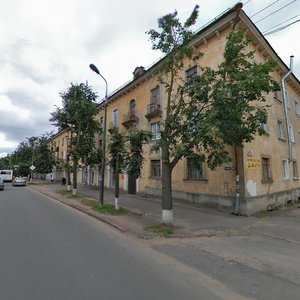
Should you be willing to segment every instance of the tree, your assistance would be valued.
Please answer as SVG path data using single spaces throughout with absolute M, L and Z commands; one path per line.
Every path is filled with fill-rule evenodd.
M 48 140 L 51 134 L 47 133 L 40 136 L 34 136 L 27 138 L 19 144 L 17 148 L 10 157 L 10 162 L 11 166 L 17 166 L 14 171 L 15 171 L 15 175 L 21 175 L 26 176 L 31 173 L 30 166 L 33 165 L 36 167 L 35 172 L 39 173 L 44 174 L 51 172 L 53 167 L 55 164 L 55 158 L 53 150 L 49 147 Z
M 233 145 L 233 140 L 230 140 L 230 135 L 235 136 L 238 129 L 241 142 L 249 141 L 251 136 L 257 132 L 257 121 L 264 121 L 266 117 L 262 115 L 263 109 L 253 110 L 251 105 L 255 97 L 258 102 L 263 99 L 258 95 L 272 90 L 273 85 L 268 74 L 272 68 L 272 63 L 254 66 L 253 70 L 243 73 L 245 69 L 236 67 L 231 71 L 236 73 L 235 78 L 248 76 L 255 71 L 260 71 L 262 83 L 256 85 L 257 92 L 251 94 L 251 85 L 238 85 L 232 83 L 232 91 L 228 90 L 222 97 L 223 103 L 218 97 L 224 93 L 222 84 L 228 72 L 224 67 L 230 68 L 230 63 L 235 62 L 234 57 L 245 58 L 241 66 L 251 57 L 243 53 L 244 47 L 233 47 L 237 42 L 234 34 L 230 35 L 224 53 L 224 63 L 219 66 L 219 70 L 215 71 L 208 67 L 201 67 L 201 73 L 186 80 L 183 76 L 187 61 L 194 65 L 198 63 L 202 56 L 201 52 L 197 51 L 191 42 L 194 36 L 190 28 L 195 23 L 198 16 L 198 6 L 196 6 L 188 19 L 182 25 L 177 17 L 177 11 L 158 19 L 159 32 L 153 29 L 148 32 L 154 50 L 161 50 L 165 55 L 157 69 L 159 80 L 164 86 L 166 93 L 166 104 L 164 108 L 164 118 L 161 128 L 161 138 L 154 150 L 161 150 L 162 170 L 162 221 L 167 224 L 172 224 L 173 219 L 172 180 L 172 172 L 179 161 L 184 157 L 188 158 L 197 163 L 206 160 L 208 165 L 212 169 L 230 160 L 229 154 L 225 150 L 225 144 Z M 234 88 L 241 90 L 238 94 L 239 103 L 230 97 L 234 93 Z M 227 126 L 231 127 L 231 123 L 239 128 L 233 127 L 234 134 L 226 131 Z M 233 109 L 224 119 L 224 109 Z M 231 107 L 226 107 L 227 102 L 231 103 Z M 240 114 L 234 114 L 241 109 Z M 243 118 L 248 114 L 248 119 Z M 250 131 L 245 131 L 246 127 Z
M 118 204 L 119 196 L 119 175 L 122 171 L 126 171 L 128 175 L 135 175 L 137 178 L 141 176 L 141 171 L 143 164 L 144 159 L 143 156 L 143 145 L 149 141 L 151 133 L 140 130 L 135 130 L 131 131 L 129 136 L 125 136 L 120 133 L 119 132 L 117 127 L 110 129 L 110 139 L 108 145 L 108 150 L 110 157 L 109 163 L 114 171 L 115 185 L 115 209 L 119 208 Z
M 125 136 L 120 133 L 117 127 L 115 127 L 109 130 L 110 136 L 108 146 L 108 150 L 110 158 L 109 163 L 114 171 L 115 185 L 115 209 L 119 208 L 118 202 L 119 200 L 119 175 L 125 171 L 129 175 L 135 175 L 137 178 L 141 176 L 141 172 L 143 165 L 144 160 L 143 153 L 143 145 L 149 142 L 152 133 L 141 130 L 132 130 L 129 135 L 130 136 Z
M 167 224 L 172 224 L 173 218 L 172 181 L 172 172 L 179 161 L 184 157 L 188 157 L 198 161 L 204 160 L 203 151 L 209 152 L 208 162 L 211 168 L 228 159 L 222 141 L 215 133 L 211 124 L 212 120 L 210 115 L 211 105 L 209 101 L 209 95 L 211 91 L 210 83 L 213 78 L 214 73 L 209 69 L 203 69 L 201 76 L 196 76 L 185 82 L 182 74 L 185 67 L 184 61 L 189 61 L 196 63 L 201 58 L 202 54 L 191 46 L 190 42 L 194 36 L 190 27 L 195 24 L 198 14 L 198 6 L 195 6 L 193 12 L 183 25 L 182 25 L 177 17 L 177 12 L 170 14 L 158 19 L 158 27 L 162 30 L 159 32 L 153 29 L 148 32 L 154 50 L 160 50 L 166 55 L 161 62 L 157 70 L 159 80 L 164 86 L 166 93 L 166 104 L 164 108 L 164 118 L 161 128 L 161 138 L 154 149 L 161 150 L 162 176 L 162 221 Z
M 71 85 L 66 92 L 60 93 L 62 100 L 62 108 L 56 107 L 55 111 L 51 113 L 50 121 L 60 129 L 68 129 L 70 136 L 70 141 L 68 149 L 68 159 L 70 168 L 73 174 L 73 195 L 77 195 L 77 172 L 78 168 L 81 164 L 85 165 L 92 157 L 96 156 L 97 151 L 96 150 L 94 138 L 96 133 L 100 131 L 99 125 L 95 118 L 97 114 L 97 107 L 95 101 L 97 99 L 97 95 L 87 83 L 73 84 L 71 82 Z
M 36 167 L 35 172 L 43 174 L 51 173 L 52 169 L 56 162 L 55 158 L 55 154 L 52 148 L 50 147 L 49 146 L 49 142 L 50 134 L 46 133 L 37 138 L 36 143 L 36 145 L 34 151 L 34 166 Z
M 243 31 L 237 30 L 232 30 L 227 37 L 227 41 L 224 52 L 224 61 L 219 65 L 218 69 L 215 73 L 215 81 L 211 97 L 213 100 L 215 123 L 225 143 L 234 147 L 235 151 L 236 170 L 237 178 L 237 188 L 235 208 L 235 214 L 239 213 L 240 194 L 239 190 L 240 172 L 239 155 L 244 144 L 253 140 L 255 135 L 260 135 L 265 133 L 260 125 L 266 123 L 267 119 L 266 104 L 266 94 L 280 89 L 278 84 L 270 75 L 276 64 L 273 60 L 258 64 L 254 62 L 254 52 L 247 50 L 250 41 L 245 38 Z M 241 182 L 243 186 L 243 180 Z
M 110 155 L 109 163 L 112 168 L 114 173 L 115 185 L 115 210 L 119 209 L 118 203 L 119 197 L 119 175 L 123 169 L 124 167 L 124 160 L 126 156 L 125 141 L 125 137 L 120 133 L 119 132 L 117 127 L 115 127 L 110 130 L 110 139 L 108 145 L 108 151 Z
M 134 175 L 138 178 L 139 177 L 141 177 L 141 172 L 143 165 L 144 161 L 143 150 L 143 145 L 149 143 L 149 142 L 151 138 L 151 133 L 147 131 L 139 130 L 132 130 L 129 135 L 127 139 L 127 156 L 125 161 L 125 165 L 126 171 L 128 175 Z

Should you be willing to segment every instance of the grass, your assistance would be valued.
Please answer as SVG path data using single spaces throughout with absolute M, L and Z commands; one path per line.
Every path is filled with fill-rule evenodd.
M 114 205 L 110 204 L 104 204 L 103 207 L 100 207 L 98 202 L 96 201 L 95 200 L 91 207 L 94 210 L 100 212 L 104 214 L 115 215 L 124 215 L 128 214 L 128 211 L 125 209 L 121 207 L 120 206 L 118 210 L 116 210 Z
M 78 201 L 82 204 L 91 208 L 92 210 L 105 214 L 118 216 L 119 215 L 125 215 L 129 213 L 128 210 L 125 209 L 121 207 L 120 206 L 118 210 L 116 210 L 114 205 L 110 204 L 104 204 L 102 208 L 99 206 L 99 202 L 94 198 L 80 194 L 75 195 L 77 196 L 73 196 L 72 191 L 62 190 L 55 191 L 59 194 L 68 198 L 71 198 Z
M 150 226 L 148 226 L 144 229 L 146 230 L 155 233 L 157 233 L 164 237 L 170 237 L 174 232 L 174 231 L 172 226 L 169 226 L 163 223 L 162 223 Z

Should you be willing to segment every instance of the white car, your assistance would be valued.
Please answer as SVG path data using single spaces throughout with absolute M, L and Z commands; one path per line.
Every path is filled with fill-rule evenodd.
M 15 177 L 13 180 L 12 185 L 15 186 L 26 186 L 26 179 L 23 177 Z
M 4 183 L 2 178 L 0 178 L 0 190 L 4 190 Z

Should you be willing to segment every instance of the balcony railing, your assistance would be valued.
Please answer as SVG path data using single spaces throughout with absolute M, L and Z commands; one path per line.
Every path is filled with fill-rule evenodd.
M 122 121 L 123 126 L 128 127 L 133 126 L 131 125 L 136 125 L 139 121 L 139 119 L 135 110 L 133 110 L 128 113 L 124 115 L 123 116 L 123 123 Z
M 147 111 L 146 118 L 149 119 L 156 116 L 161 116 L 162 111 L 161 109 L 161 105 L 156 103 L 152 103 L 152 104 L 147 105 Z

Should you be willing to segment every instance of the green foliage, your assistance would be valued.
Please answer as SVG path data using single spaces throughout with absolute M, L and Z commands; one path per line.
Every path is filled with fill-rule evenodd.
M 11 157 L 12 156 L 8 155 L 7 156 L 0 158 L 0 169 L 5 170 L 9 169 L 13 169 L 13 166 L 11 162 Z
M 164 237 L 170 237 L 174 232 L 174 230 L 172 226 L 169 226 L 163 223 L 159 223 L 151 226 L 148 226 L 144 229 L 146 230 L 155 233 L 157 233 Z
M 70 169 L 72 165 L 73 171 L 75 173 L 80 162 L 84 165 L 91 165 L 98 162 L 97 152 L 94 139 L 96 133 L 100 132 L 100 128 L 98 123 L 95 118 L 97 114 L 97 107 L 95 101 L 97 99 L 97 95 L 87 83 L 73 84 L 71 82 L 71 85 L 66 92 L 60 93 L 62 100 L 62 108 L 56 107 L 55 111 L 51 113 L 50 121 L 60 129 L 68 129 L 70 134 L 70 144 L 68 147 L 68 160 L 66 168 Z
M 40 136 L 27 138 L 19 144 L 17 148 L 10 157 L 11 166 L 19 166 L 15 168 L 14 167 L 15 175 L 21 175 L 26 176 L 31 173 L 30 166 L 33 164 L 36 168 L 34 172 L 45 174 L 51 172 L 55 162 L 54 150 L 49 147 L 48 140 L 49 142 L 50 133 L 47 133 Z
M 143 164 L 144 160 L 143 153 L 143 145 L 149 142 L 151 137 L 151 132 L 141 131 L 134 130 L 136 131 L 131 131 L 129 136 L 128 139 L 128 151 L 126 159 L 126 172 L 129 174 L 134 174 L 138 177 L 142 176 L 141 175 L 141 171 Z
M 224 61 L 220 64 L 219 68 L 215 73 L 215 80 L 211 97 L 213 100 L 215 125 L 219 129 L 220 135 L 226 144 L 236 146 L 242 146 L 244 143 L 249 142 L 253 139 L 255 134 L 264 134 L 259 125 L 267 121 L 267 114 L 265 102 L 265 98 L 266 94 L 279 89 L 278 84 L 274 81 L 270 75 L 275 66 L 275 61 L 269 61 L 258 64 L 253 61 L 254 53 L 246 50 L 249 43 L 245 38 L 243 31 L 231 31 L 227 38 L 227 41 L 224 53 Z
M 51 172 L 53 167 L 55 164 L 55 156 L 54 151 L 50 148 L 48 143 L 49 141 L 49 134 L 45 134 L 37 138 L 36 145 L 34 149 L 33 150 L 34 165 L 36 168 L 35 172 L 44 174 L 49 173 Z
M 110 137 L 108 145 L 108 151 L 110 155 L 109 162 L 109 163 L 116 172 L 116 174 L 120 174 L 124 166 L 125 159 L 127 154 L 125 146 L 125 137 L 120 133 L 119 132 L 117 127 L 113 127 L 110 131 Z M 116 168 L 118 162 L 119 168 L 117 171 Z
M 162 159 L 170 165 L 171 172 L 182 157 L 190 157 L 199 155 L 199 153 L 208 153 L 208 157 L 207 161 L 210 167 L 213 168 L 222 163 L 229 160 L 228 154 L 224 149 L 224 144 L 218 133 L 219 133 L 214 124 L 214 116 L 212 113 L 213 108 L 210 99 L 213 89 L 212 83 L 215 79 L 215 72 L 209 68 L 201 68 L 201 75 L 195 76 L 187 81 L 184 75 L 184 71 L 187 67 L 183 65 L 183 60 L 188 60 L 192 62 L 192 66 L 197 63 L 202 56 L 202 53 L 194 49 L 189 43 L 194 36 L 190 27 L 195 23 L 198 16 L 198 6 L 196 6 L 191 15 L 182 26 L 177 17 L 177 12 L 165 16 L 159 19 L 158 24 L 161 29 L 160 33 L 152 29 L 148 33 L 152 42 L 153 49 L 158 49 L 167 54 L 157 71 L 160 75 L 160 81 L 164 86 L 166 91 L 167 101 L 165 119 L 161 127 L 161 139 L 153 148 L 154 150 L 163 149 L 162 153 L 168 156 Z
M 100 207 L 98 202 L 96 201 L 94 201 L 91 206 L 92 209 L 96 211 L 100 212 L 104 214 L 115 215 L 115 216 L 124 215 L 128 214 L 128 211 L 120 206 L 119 209 L 115 209 L 115 206 L 110 204 L 105 204 L 101 207 Z

